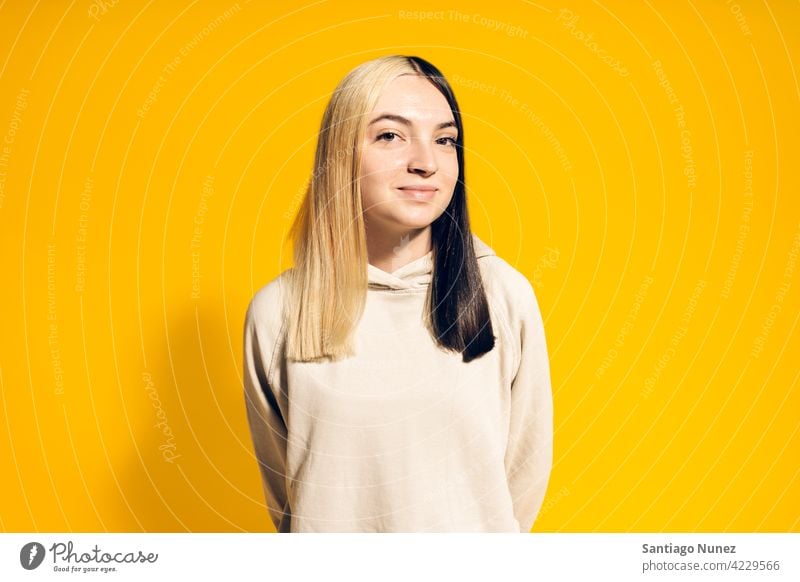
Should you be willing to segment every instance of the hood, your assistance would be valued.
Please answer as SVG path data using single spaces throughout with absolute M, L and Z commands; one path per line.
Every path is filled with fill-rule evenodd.
M 427 254 L 399 268 L 391 273 L 386 272 L 368 263 L 368 288 L 377 290 L 382 289 L 404 290 L 427 288 L 430 282 L 433 268 L 432 251 Z M 483 257 L 496 255 L 494 251 L 472 232 L 472 236 L 476 257 L 479 261 Z

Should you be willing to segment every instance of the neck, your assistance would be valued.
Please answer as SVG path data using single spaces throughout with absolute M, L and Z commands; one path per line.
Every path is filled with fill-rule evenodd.
M 424 228 L 393 231 L 375 228 L 371 229 L 367 223 L 366 228 L 366 238 L 369 263 L 378 268 L 388 273 L 392 273 L 407 264 L 427 254 L 431 249 L 431 230 L 430 226 Z

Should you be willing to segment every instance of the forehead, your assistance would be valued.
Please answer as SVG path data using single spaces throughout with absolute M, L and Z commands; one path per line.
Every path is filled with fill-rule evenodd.
M 442 93 L 429 81 L 423 77 L 408 75 L 403 75 L 389 82 L 380 95 L 372 112 L 386 112 L 401 115 L 412 120 L 438 122 L 452 120 L 452 114 L 448 102 Z

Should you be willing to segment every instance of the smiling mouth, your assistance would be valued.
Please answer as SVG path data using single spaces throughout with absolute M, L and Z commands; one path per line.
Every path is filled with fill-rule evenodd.
M 438 189 L 432 188 L 421 189 L 413 188 L 397 188 L 397 190 L 404 194 L 404 197 L 414 200 L 425 201 L 431 201 L 435 196 Z

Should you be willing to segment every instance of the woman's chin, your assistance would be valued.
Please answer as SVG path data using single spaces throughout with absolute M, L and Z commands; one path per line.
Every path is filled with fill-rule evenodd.
M 416 230 L 423 229 L 431 225 L 442 213 L 442 209 L 432 204 L 418 204 L 412 205 L 404 204 L 400 207 L 393 207 L 390 212 L 381 214 L 377 213 L 367 214 L 366 219 L 367 223 L 380 224 L 380 228 L 385 229 L 399 231 Z
M 423 217 L 407 217 L 396 222 L 397 226 L 405 230 L 417 229 L 423 229 L 430 226 L 435 219 L 431 214 Z
M 441 210 L 437 207 L 431 204 L 417 204 L 417 208 L 405 208 L 396 214 L 397 221 L 409 228 L 423 228 L 428 226 L 438 218 L 441 214 Z

